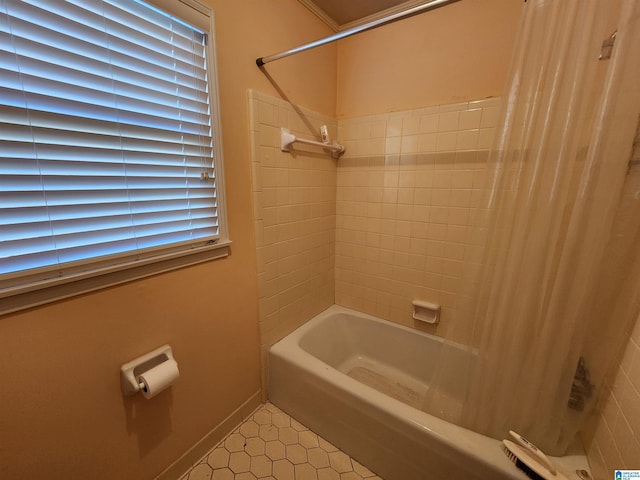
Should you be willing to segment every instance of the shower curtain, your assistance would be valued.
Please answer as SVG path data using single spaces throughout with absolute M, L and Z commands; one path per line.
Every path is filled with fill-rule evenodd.
M 461 409 L 453 419 L 437 387 L 438 373 L 426 401 L 428 410 L 496 439 L 507 438 L 510 429 L 520 432 L 549 454 L 561 456 L 573 441 L 593 403 L 604 369 L 584 359 L 584 344 L 600 322 L 608 322 L 608 328 L 626 329 L 628 318 L 594 317 L 598 300 L 598 281 L 607 262 L 606 251 L 627 173 L 640 109 L 640 2 L 633 0 L 528 0 L 524 9 L 503 106 L 502 121 L 490 157 L 486 200 L 477 213 L 473 247 L 468 247 L 464 294 L 456 307 L 445 348 L 457 348 L 454 340 L 473 345 L 477 355 L 467 368 L 468 391 Z M 617 29 L 611 59 L 598 59 L 603 43 Z M 443 373 L 447 367 L 444 359 L 438 370 Z M 625 282 L 622 274 L 611 282 Z

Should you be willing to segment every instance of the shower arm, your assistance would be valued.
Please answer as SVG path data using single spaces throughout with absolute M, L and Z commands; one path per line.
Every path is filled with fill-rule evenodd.
M 461 0 L 432 0 L 431 2 L 416 6 L 407 10 L 386 16 L 382 18 L 354 27 L 324 38 L 293 48 L 289 50 L 256 59 L 257 66 L 261 67 L 267 63 L 317 47 L 324 45 L 355 34 L 410 16 L 414 15 L 452 3 L 454 3 Z

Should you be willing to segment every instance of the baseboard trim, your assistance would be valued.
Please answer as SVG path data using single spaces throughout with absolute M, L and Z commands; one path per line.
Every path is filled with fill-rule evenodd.
M 195 465 L 229 433 L 252 413 L 261 403 L 261 391 L 257 391 L 246 401 L 218 425 L 214 428 L 178 459 L 155 478 L 155 480 L 177 480 Z

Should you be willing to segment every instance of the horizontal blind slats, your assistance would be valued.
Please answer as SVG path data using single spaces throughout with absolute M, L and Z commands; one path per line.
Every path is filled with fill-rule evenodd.
M 26 142 L 30 140 L 41 147 L 44 157 L 48 145 L 53 149 L 57 145 L 67 145 L 68 140 L 71 136 L 78 148 L 82 147 L 133 152 L 128 155 L 134 156 L 136 152 L 152 152 L 178 155 L 186 157 L 193 156 L 201 156 L 211 151 L 212 146 L 207 142 L 208 138 L 201 136 L 180 132 L 159 132 L 148 129 L 130 129 L 128 137 L 117 136 L 117 126 L 101 125 L 94 124 L 97 128 L 93 131 L 78 131 L 72 128 L 74 124 L 68 125 L 54 125 L 61 128 L 53 128 L 5 123 L 0 138 L 12 138 L 14 142 Z M 19 149 L 15 143 L 5 147 Z
M 134 229 L 151 226 L 170 225 L 187 221 L 201 221 L 213 227 L 216 223 L 211 216 L 215 209 L 204 208 L 200 209 L 194 208 L 190 205 L 186 205 L 181 209 L 157 211 L 135 214 L 126 211 L 119 215 L 90 216 L 75 218 L 65 218 L 56 220 L 42 216 L 34 218 L 29 222 L 23 220 L 19 223 L 8 224 L 4 226 L 3 236 L 7 241 L 34 238 L 53 233 L 57 244 L 63 244 L 61 239 L 68 238 L 68 242 L 76 241 L 71 239 L 96 233 L 101 235 L 105 231 L 132 227 Z
M 194 231 L 198 231 L 196 238 L 213 237 L 219 232 L 217 222 L 211 222 L 210 219 L 194 218 L 193 220 L 187 219 L 182 219 L 174 221 L 169 220 L 162 222 L 151 222 L 134 226 L 129 224 L 121 225 L 117 223 L 109 224 L 104 228 L 96 230 L 71 231 L 71 233 L 59 233 L 54 236 L 47 235 L 46 230 L 41 230 L 42 235 L 35 235 L 15 240 L 7 240 L 0 243 L 4 255 L 11 257 L 18 257 L 24 255 L 31 255 L 40 251 L 55 250 L 59 255 L 70 256 L 79 251 L 91 251 L 96 252 L 108 248 L 107 254 L 119 253 L 112 245 L 127 242 L 132 246 L 136 241 L 142 241 L 148 248 L 150 239 L 172 235 L 177 243 L 193 239 Z M 67 261 L 73 261 L 79 258 L 67 258 Z M 51 244 L 48 240 L 53 238 L 55 243 Z M 97 231 L 100 235 L 96 236 Z
M 36 43 L 29 39 L 19 39 L 5 32 L 0 32 L 0 57 L 6 68 L 18 73 L 18 60 L 22 73 L 32 73 L 37 74 L 47 70 L 47 75 L 56 74 L 61 77 L 73 79 L 80 84 L 94 85 L 90 82 L 103 78 L 124 84 L 153 88 L 169 94 L 175 91 L 176 85 L 180 86 L 185 97 L 194 99 L 205 98 L 200 95 L 206 92 L 206 76 L 198 68 L 196 77 L 193 71 L 185 73 L 179 71 L 174 68 L 160 68 L 156 65 L 149 63 L 145 64 L 142 59 L 131 59 L 136 61 L 137 70 L 118 65 L 112 61 L 108 62 L 97 58 L 92 58 L 68 52 L 61 56 L 58 49 L 50 46 Z M 52 63 L 51 59 L 56 59 L 56 63 Z M 147 67 L 142 70 L 141 66 Z
M 182 198 L 177 198 L 155 202 L 125 202 L 90 204 L 47 205 L 47 209 L 36 207 L 2 208 L 3 222 L 4 226 L 13 225 L 24 225 L 48 221 L 55 222 L 68 220 L 89 219 L 98 219 L 120 215 L 145 214 L 155 214 L 162 215 L 166 212 L 173 215 L 181 215 L 189 218 L 189 209 L 193 211 L 192 215 L 199 217 L 205 215 L 218 213 L 216 207 L 210 203 L 208 199 L 189 197 L 188 199 Z M 21 227 L 26 231 L 26 227 Z
M 147 202 L 154 204 L 165 201 L 179 200 L 184 198 L 184 190 L 176 189 L 170 191 L 163 189 L 130 190 L 122 189 L 92 191 L 88 190 L 82 191 L 47 192 L 46 199 L 42 189 L 34 188 L 30 191 L 6 192 L 0 192 L 0 200 L 4 208 L 19 208 L 67 206 L 76 205 L 91 205 L 98 208 L 103 204 L 116 204 L 123 201 L 123 192 L 128 193 L 131 201 L 140 204 Z M 199 189 L 191 188 L 188 197 L 192 200 L 206 200 L 210 206 L 217 206 L 215 190 Z
M 150 174 L 154 165 L 199 168 L 203 171 L 212 165 L 211 156 L 207 156 L 211 151 L 211 147 L 187 145 L 182 152 L 177 147 L 160 151 L 146 150 L 127 150 L 108 145 L 103 148 L 97 146 L 68 148 L 64 145 L 58 145 L 29 143 L 26 134 L 24 139 L 13 142 L 5 141 L 0 141 L 0 146 L 4 151 L 7 161 L 7 166 L 11 167 L 16 162 L 9 162 L 9 159 L 27 159 L 34 158 L 34 153 L 37 148 L 37 158 L 42 161 L 53 160 L 61 162 L 68 162 L 71 169 L 81 169 L 83 164 L 91 166 L 92 164 L 105 165 L 105 169 L 111 169 L 110 164 L 148 165 Z
M 17 56 L 0 48 L 0 65 L 6 65 L 0 72 L 5 79 L 3 84 L 17 90 L 24 90 L 58 98 L 65 92 L 68 98 L 80 97 L 80 93 L 72 92 L 76 88 L 83 88 L 82 93 L 93 99 L 106 93 L 124 98 L 143 98 L 150 103 L 155 104 L 173 106 L 179 105 L 181 109 L 207 114 L 208 108 L 206 85 L 202 81 L 184 82 L 176 90 L 176 82 L 170 82 L 160 78 L 129 71 L 119 71 L 108 77 L 96 74 L 87 70 L 77 70 L 71 66 L 49 63 L 30 57 Z M 10 64 L 11 59 L 20 61 L 20 72 L 18 67 Z
M 126 241 L 131 247 L 138 241 L 142 241 L 147 249 L 151 238 L 173 236 L 176 242 L 182 242 L 194 239 L 194 232 L 199 231 L 195 235 L 195 239 L 214 237 L 218 234 L 218 222 L 208 217 L 194 219 L 169 219 L 154 222 L 149 220 L 145 223 L 135 225 L 115 221 L 111 222 L 107 221 L 102 228 L 77 230 L 70 228 L 59 228 L 59 232 L 55 233 L 42 228 L 35 228 L 24 235 L 10 235 L 8 239 L 0 242 L 4 256 L 11 258 L 30 255 L 47 250 L 54 250 L 61 256 L 67 256 L 66 261 L 74 261 L 80 258 L 68 258 L 80 251 L 92 251 L 95 257 L 105 248 L 110 251 L 101 254 L 109 254 L 120 253 L 115 245 L 122 245 Z M 16 230 L 9 227 L 10 231 Z M 133 246 L 132 250 L 138 250 Z
M 5 137 L 10 128 L 14 136 L 22 138 L 32 137 L 30 127 L 40 128 L 44 131 L 71 133 L 76 132 L 80 135 L 113 135 L 122 130 L 120 125 L 107 121 L 31 110 L 27 116 L 26 110 L 13 106 L 6 106 L 0 110 L 0 123 L 4 123 Z M 146 126 L 127 126 L 127 136 L 131 141 L 136 139 L 161 142 L 182 141 L 190 145 L 198 145 L 204 147 L 211 147 L 211 126 L 204 124 L 191 124 L 183 122 L 167 122 L 162 125 L 158 125 L 154 128 Z
M 10 108 L 25 108 L 29 104 L 29 111 L 33 111 L 36 115 L 41 114 L 64 116 L 65 122 L 74 125 L 80 125 L 87 120 L 93 120 L 116 123 L 125 127 L 125 131 L 130 129 L 135 131 L 146 127 L 154 129 L 161 135 L 168 131 L 177 131 L 205 137 L 211 137 L 211 125 L 202 121 L 197 117 L 193 118 L 186 112 L 178 112 L 174 115 L 164 117 L 143 112 L 126 112 L 113 107 L 102 107 L 89 103 L 67 102 L 58 99 L 51 109 L 52 97 L 30 95 L 26 96 L 19 90 L 7 89 L 0 87 L 0 115 L 6 115 L 8 124 L 12 119 L 8 118 Z M 20 123 L 25 125 L 29 124 L 29 118 L 26 111 Z M 54 120 L 53 125 L 58 125 Z M 9 138 L 5 136 L 1 138 Z
M 0 18 L 0 195 L 2 226 L 0 233 L 0 274 L 36 269 L 59 269 L 68 264 L 154 249 L 206 241 L 219 236 L 218 215 L 204 33 L 142 2 L 127 0 L 50 2 L 42 0 L 4 0 Z
M 107 8 L 102 14 L 78 9 L 68 2 L 46 2 L 46 8 L 40 8 L 25 1 L 9 3 L 7 11 L 10 22 L 2 22 L 0 25 L 10 23 L 11 31 L 14 35 L 37 39 L 45 44 L 63 45 L 73 51 L 83 51 L 92 49 L 89 45 L 97 44 L 96 38 L 100 39 L 100 45 L 107 45 L 112 52 L 126 53 L 133 50 L 143 55 L 149 55 L 157 59 L 167 55 L 165 45 L 171 45 L 172 49 L 168 51 L 173 58 L 188 63 L 201 63 L 204 58 L 203 35 L 194 33 L 190 39 L 173 29 L 154 28 L 149 22 L 140 22 L 136 25 L 118 24 L 114 18 L 109 18 L 108 12 L 116 12 Z M 84 43 L 84 48 L 80 49 L 80 45 L 73 45 L 72 39 Z M 32 26 L 37 23 L 37 29 Z
M 91 112 L 91 107 L 105 107 L 115 110 L 119 113 L 133 112 L 139 117 L 161 118 L 165 117 L 198 123 L 204 120 L 208 114 L 208 105 L 202 102 L 192 101 L 186 98 L 181 102 L 175 96 L 172 102 L 167 102 L 167 97 L 160 99 L 157 94 L 154 99 L 144 97 L 124 96 L 111 89 L 111 82 L 107 82 L 108 91 L 103 91 L 53 82 L 47 79 L 40 79 L 27 75 L 21 75 L 21 88 L 3 89 L 1 101 L 9 106 L 15 105 L 16 100 L 9 98 L 20 93 L 25 100 L 28 108 L 38 110 L 51 111 L 63 114 L 67 112 L 80 116 L 84 112 Z M 165 100 L 165 103 L 155 102 L 151 100 Z
M 202 45 L 204 33 L 174 17 L 170 17 L 163 13 L 159 12 L 149 5 L 140 2 L 122 1 L 109 1 L 104 3 L 105 8 L 101 11 L 94 0 L 73 0 L 71 3 L 100 17 L 103 16 L 116 24 L 128 26 L 135 30 L 146 32 L 148 35 L 163 38 L 167 31 L 181 38 L 185 45 L 189 45 L 193 42 Z

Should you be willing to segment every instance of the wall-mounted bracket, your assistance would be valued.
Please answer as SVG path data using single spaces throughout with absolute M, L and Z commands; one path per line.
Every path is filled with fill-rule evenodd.
M 332 157 L 337 159 L 344 153 L 345 149 L 342 145 L 335 143 L 324 143 L 312 140 L 302 139 L 291 133 L 289 129 L 285 128 L 281 128 L 281 150 L 287 152 L 291 152 L 291 145 L 296 142 L 309 145 L 318 146 L 331 151 Z

